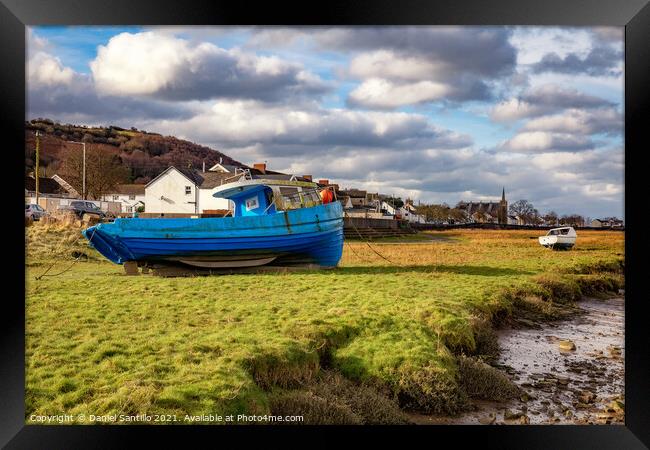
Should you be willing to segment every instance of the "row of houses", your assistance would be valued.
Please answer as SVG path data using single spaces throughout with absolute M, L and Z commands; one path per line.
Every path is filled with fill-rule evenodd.
M 145 185 L 139 184 L 119 184 L 110 192 L 93 202 L 102 209 L 114 213 L 128 213 L 145 212 L 155 214 L 204 214 L 223 215 L 230 210 L 229 200 L 213 197 L 214 192 L 218 186 L 235 180 L 245 172 L 252 176 L 261 176 L 272 179 L 311 181 L 311 176 L 299 177 L 274 171 L 268 170 L 265 163 L 256 164 L 252 167 L 242 166 L 233 166 L 219 163 L 206 169 L 205 164 L 202 169 L 169 167 Z M 50 178 L 39 177 L 39 204 L 48 211 L 56 210 L 60 206 L 68 204 L 70 200 L 81 198 L 77 191 L 60 176 L 55 175 Z M 25 195 L 27 203 L 35 203 L 35 180 L 33 176 L 25 176 Z
M 590 224 L 593 227 L 603 227 L 622 228 L 624 225 L 624 221 L 615 217 L 608 217 L 606 218 L 601 218 L 593 219 Z
M 312 175 L 297 176 L 269 170 L 266 163 L 257 163 L 250 167 L 218 163 L 206 169 L 205 165 L 200 169 L 170 166 L 147 184 L 122 184 L 93 202 L 102 209 L 114 213 L 131 214 L 142 212 L 153 214 L 224 215 L 231 209 L 228 200 L 213 197 L 214 190 L 221 185 L 235 180 L 245 173 L 251 176 L 274 179 L 312 181 Z M 400 219 L 415 223 L 427 223 L 426 217 L 418 212 L 412 201 L 407 198 L 402 206 L 396 206 L 391 196 L 354 188 L 341 189 L 338 184 L 332 183 L 327 179 L 318 179 L 317 185 L 333 189 L 349 217 L 380 219 Z M 463 219 L 448 219 L 449 224 L 455 221 L 474 223 L 496 223 L 516 225 L 524 225 L 524 219 L 508 213 L 508 203 L 503 189 L 500 201 L 460 201 L 454 208 L 463 213 Z M 80 197 L 79 193 L 58 174 L 48 178 L 39 178 L 39 203 L 44 209 L 51 211 Z M 591 227 L 622 227 L 624 221 L 611 217 L 592 220 Z M 35 203 L 35 179 L 31 176 L 25 176 L 25 194 L 27 203 Z

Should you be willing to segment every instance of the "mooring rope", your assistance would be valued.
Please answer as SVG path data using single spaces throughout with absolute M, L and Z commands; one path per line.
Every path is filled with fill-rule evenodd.
M 350 250 L 360 261 L 364 262 L 371 263 L 371 261 L 361 256 L 357 253 L 349 242 L 346 241 L 343 243 L 347 244 L 347 245 Z
M 35 279 L 38 280 L 46 276 L 52 277 L 61 275 L 71 269 L 81 258 L 85 254 L 80 253 L 67 268 L 60 272 L 55 274 L 47 274 L 56 264 L 56 262 L 52 263 L 40 276 L 36 276 Z M 81 238 L 83 235 L 80 234 L 75 241 L 73 241 L 71 245 L 70 243 L 70 247 L 74 246 Z M 96 225 L 91 236 L 89 242 L 91 241 L 94 236 L 96 229 L 97 231 Z
M 399 266 L 403 265 L 392 261 L 380 253 L 370 245 L 369 241 L 363 238 L 363 237 L 357 228 L 351 220 L 350 223 L 354 229 L 357 233 L 360 239 L 365 242 L 368 247 L 377 255 L 391 264 Z M 347 215 L 347 212 L 344 212 L 345 217 L 352 218 Z

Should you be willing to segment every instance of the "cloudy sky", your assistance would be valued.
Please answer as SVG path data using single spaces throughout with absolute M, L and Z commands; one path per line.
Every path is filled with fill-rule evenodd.
M 417 27 L 282 28 L 276 27 L 35 27 L 27 29 L 27 119 L 45 117 L 68 123 L 132 127 L 174 136 L 213 147 L 247 164 L 266 161 L 271 169 L 332 179 L 343 187 L 356 187 L 433 202 L 498 199 L 504 185 L 509 202 L 527 198 L 542 212 L 552 209 L 561 214 L 577 213 L 592 217 L 623 216 L 624 161 L 623 138 L 623 28 L 479 27 Z

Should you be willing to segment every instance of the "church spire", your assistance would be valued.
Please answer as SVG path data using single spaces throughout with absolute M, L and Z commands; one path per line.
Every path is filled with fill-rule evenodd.
M 505 201 L 505 187 L 503 187 L 502 196 L 502 201 Z

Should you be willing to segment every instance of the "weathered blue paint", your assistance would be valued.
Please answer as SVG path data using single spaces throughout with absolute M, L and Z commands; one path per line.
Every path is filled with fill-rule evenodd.
M 99 252 L 114 263 L 121 264 L 127 261 L 140 261 L 159 260 L 171 256 L 222 255 L 238 255 L 247 254 L 289 257 L 299 256 L 315 264 L 327 267 L 336 266 L 342 254 L 343 240 L 343 211 L 339 201 L 332 203 L 299 209 L 255 215 L 245 215 L 238 217 L 192 219 L 188 218 L 169 219 L 120 218 L 110 223 L 102 223 L 84 230 L 83 234 Z M 261 189 L 258 194 L 264 195 Z

